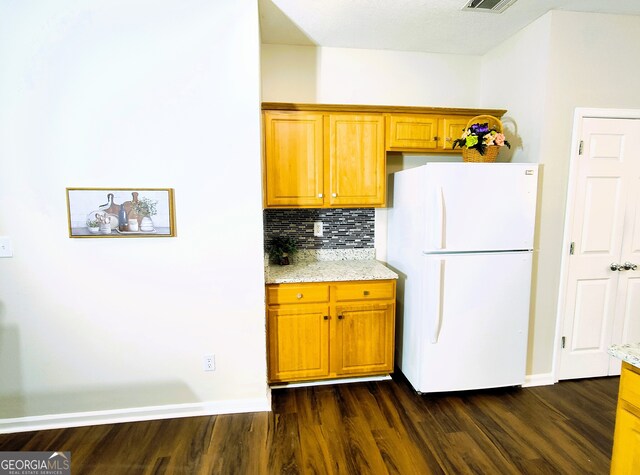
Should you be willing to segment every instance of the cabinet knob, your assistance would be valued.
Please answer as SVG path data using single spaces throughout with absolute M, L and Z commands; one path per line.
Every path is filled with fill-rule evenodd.
M 323 198 L 323 194 L 321 193 L 319 193 L 318 196 L 318 198 Z
M 452 138 L 450 137 L 446 137 L 446 141 L 449 142 L 453 141 L 452 140 Z
M 371 293 L 367 290 L 366 290 L 363 292 L 364 296 L 369 296 L 370 294 Z
M 327 315 L 326 315 L 322 318 L 325 320 L 329 320 L 329 316 Z
M 337 193 L 332 193 L 332 197 L 335 197 L 333 198 L 337 197 Z
M 439 137 L 438 136 L 434 136 L 433 139 L 434 141 L 438 141 Z
M 339 316 L 338 314 L 338 319 L 341 320 L 344 318 L 342 314 L 340 314 Z
M 301 299 L 303 296 L 303 294 L 301 293 L 299 293 L 295 296 L 299 299 Z

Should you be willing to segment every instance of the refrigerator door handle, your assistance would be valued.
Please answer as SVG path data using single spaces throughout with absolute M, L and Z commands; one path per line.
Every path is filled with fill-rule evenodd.
M 444 241 L 445 215 L 444 198 L 443 189 L 441 185 L 436 196 L 437 202 L 437 216 L 436 220 L 437 226 L 435 234 L 436 244 L 436 249 L 444 249 L 445 245 Z
M 431 337 L 431 343 L 435 345 L 438 341 L 439 335 L 442 323 L 442 308 L 443 292 L 444 270 L 445 261 L 442 259 L 438 261 L 437 270 L 437 274 L 434 304 L 436 312 L 435 312 Z

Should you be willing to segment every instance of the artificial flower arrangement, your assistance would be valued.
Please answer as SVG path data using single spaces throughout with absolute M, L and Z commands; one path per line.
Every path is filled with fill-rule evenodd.
M 474 149 L 478 151 L 480 155 L 485 155 L 488 146 L 496 146 L 500 147 L 505 145 L 510 149 L 510 144 L 505 138 L 504 134 L 495 128 L 489 128 L 488 123 L 475 123 L 466 129 L 460 139 L 453 140 L 453 149 L 457 146 L 463 148 Z

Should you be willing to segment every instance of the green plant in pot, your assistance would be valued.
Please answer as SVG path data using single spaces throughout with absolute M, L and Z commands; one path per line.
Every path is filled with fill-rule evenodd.
M 99 224 L 97 220 L 96 219 L 88 218 L 86 221 L 86 225 L 90 233 L 95 234 L 99 233 Z
M 298 249 L 296 240 L 294 238 L 287 236 L 277 236 L 272 238 L 267 247 L 267 251 L 271 261 L 280 265 L 289 265 L 289 257 L 296 253 Z
M 134 200 L 131 204 L 131 211 L 138 216 L 139 226 L 140 231 L 145 232 L 154 232 L 154 224 L 151 217 L 157 214 L 157 200 L 154 200 L 144 197 L 139 200 Z
M 153 216 L 157 214 L 157 200 L 152 200 L 148 198 L 144 197 L 138 201 L 134 201 L 131 205 L 133 210 L 140 216 Z

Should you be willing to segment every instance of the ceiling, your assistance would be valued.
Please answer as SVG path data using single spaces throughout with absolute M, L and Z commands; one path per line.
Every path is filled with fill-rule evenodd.
M 259 0 L 262 43 L 268 44 L 311 45 L 332 47 L 395 50 L 455 54 L 482 55 L 514 34 L 550 10 L 560 10 L 631 15 L 640 15 L 640 0 L 517 0 L 501 14 L 473 11 L 461 11 L 470 0 Z

